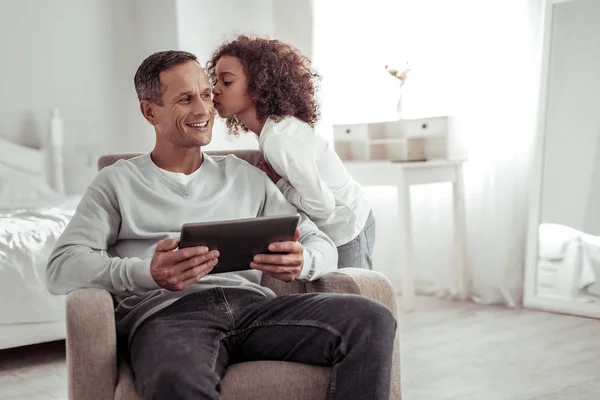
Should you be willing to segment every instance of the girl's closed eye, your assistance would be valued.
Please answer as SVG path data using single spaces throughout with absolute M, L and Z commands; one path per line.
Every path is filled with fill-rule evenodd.
M 223 81 L 223 85 L 226 86 L 228 86 L 232 84 L 234 82 L 230 81 L 229 82 Z

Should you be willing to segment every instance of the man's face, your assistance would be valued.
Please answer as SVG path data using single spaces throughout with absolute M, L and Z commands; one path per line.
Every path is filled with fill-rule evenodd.
M 214 118 L 214 109 L 212 101 L 211 86 L 203 69 L 193 60 L 161 72 L 160 81 L 164 89 L 161 106 L 152 103 L 153 118 L 150 122 L 154 125 L 156 133 L 177 147 L 192 147 L 205 146 L 211 141 Z
M 247 94 L 247 78 L 242 65 L 236 57 L 228 56 L 223 56 L 218 60 L 215 68 L 215 72 L 217 80 L 213 91 L 214 97 L 214 105 L 220 117 L 226 118 L 241 114 L 255 106 Z

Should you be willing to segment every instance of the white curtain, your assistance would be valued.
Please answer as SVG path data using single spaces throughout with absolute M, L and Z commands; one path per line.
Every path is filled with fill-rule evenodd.
M 393 118 L 398 92 L 396 83 L 384 70 L 385 64 L 401 65 L 407 60 L 412 70 L 403 91 L 404 117 L 456 115 L 470 159 L 465 166 L 466 211 L 468 236 L 469 296 L 473 301 L 514 305 L 521 302 L 528 202 L 528 185 L 533 154 L 541 46 L 543 0 L 382 0 L 358 1 L 328 0 L 313 2 L 315 20 L 314 55 L 315 66 L 323 73 L 324 134 L 329 134 L 328 125 L 338 123 L 378 121 Z M 449 185 L 441 184 L 414 188 L 412 192 L 416 271 L 420 290 L 447 297 L 456 296 L 451 265 L 451 193 Z M 400 279 L 394 249 L 395 194 L 393 188 L 368 188 L 378 222 L 375 266 L 396 282 Z

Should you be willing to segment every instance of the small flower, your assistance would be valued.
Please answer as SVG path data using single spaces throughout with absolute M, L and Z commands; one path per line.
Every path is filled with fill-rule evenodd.
M 390 75 L 401 81 L 401 86 L 404 84 L 407 78 L 408 73 L 410 70 L 408 67 L 402 71 L 401 72 L 396 69 L 389 69 L 387 64 L 385 68 Z

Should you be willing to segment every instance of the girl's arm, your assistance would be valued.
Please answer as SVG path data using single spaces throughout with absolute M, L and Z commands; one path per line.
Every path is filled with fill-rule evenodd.
M 289 135 L 275 135 L 268 138 L 263 145 L 263 152 L 265 159 L 282 178 L 276 184 L 287 199 L 291 203 L 300 211 L 311 217 L 325 218 L 333 212 L 335 205 L 335 199 L 330 189 L 321 178 L 318 170 L 316 157 L 313 146 L 305 138 Z

